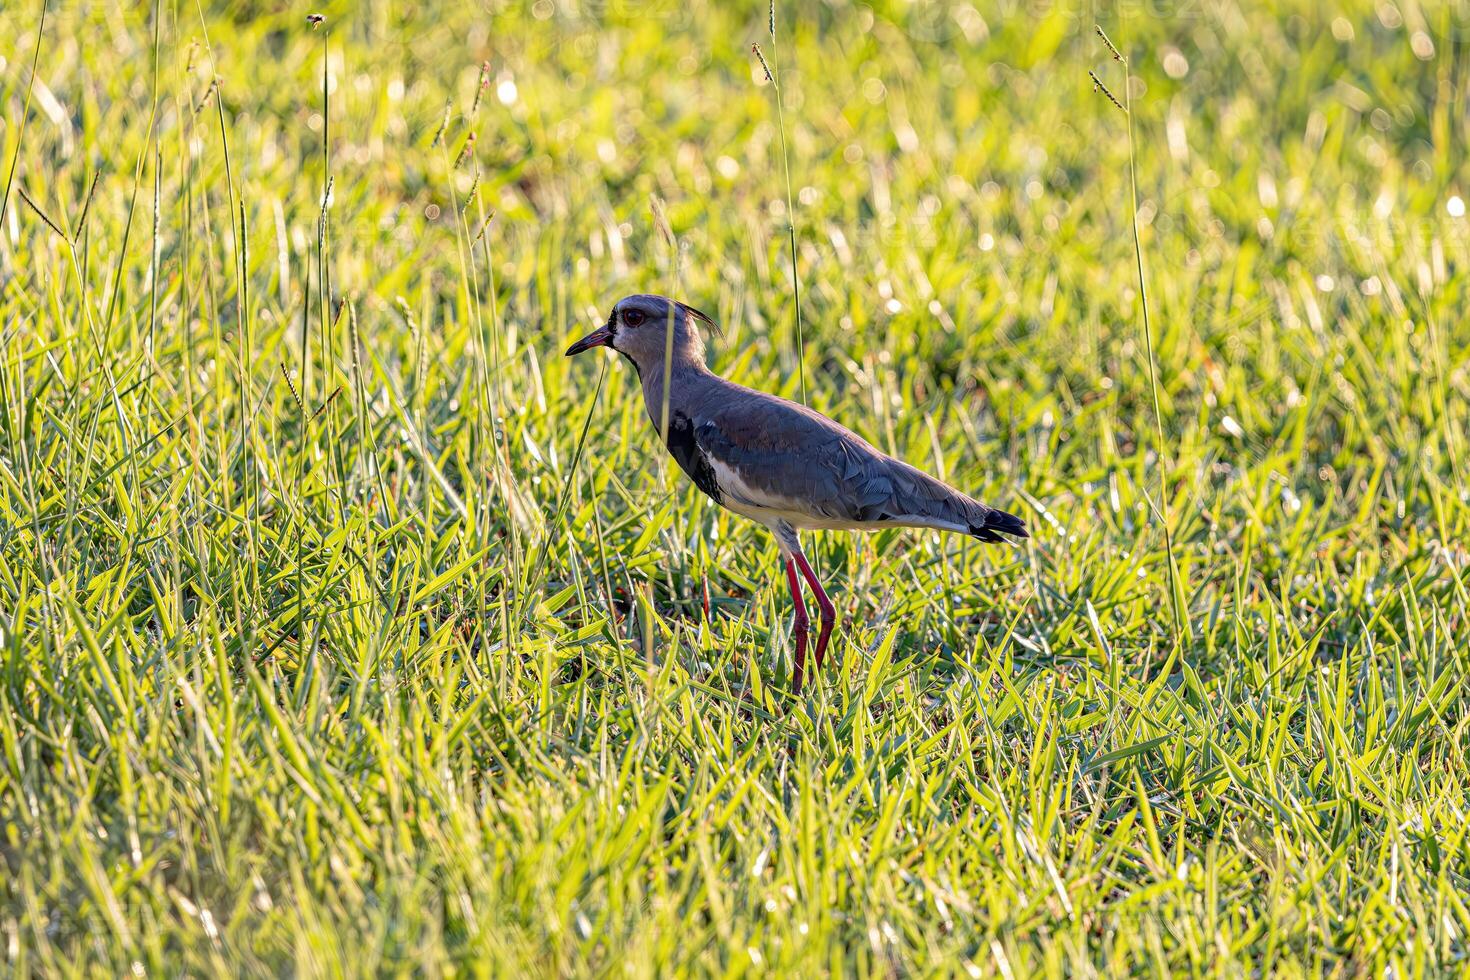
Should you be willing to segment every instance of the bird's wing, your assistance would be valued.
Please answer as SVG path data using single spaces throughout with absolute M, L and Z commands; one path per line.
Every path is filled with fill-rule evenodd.
M 1011 517 L 1014 527 L 995 523 L 1003 515 L 907 464 L 882 453 L 855 434 L 817 412 L 787 400 L 727 383 L 717 398 L 709 399 L 694 427 L 695 443 L 708 462 L 724 496 L 732 502 L 807 516 L 815 520 L 854 525 L 908 524 L 948 529 L 997 540 L 989 528 L 1024 534 L 1020 520 Z

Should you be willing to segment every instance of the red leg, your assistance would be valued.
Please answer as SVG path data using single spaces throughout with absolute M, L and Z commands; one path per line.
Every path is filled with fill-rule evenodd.
M 803 576 L 815 595 L 820 611 L 821 624 L 815 650 L 815 666 L 817 670 L 821 669 L 827 645 L 836 620 L 836 611 L 806 559 L 804 555 L 798 552 L 795 556 L 795 560 Z
M 785 565 L 785 569 L 794 605 L 794 615 L 793 634 L 796 647 L 793 674 L 793 694 L 800 694 L 804 670 L 806 642 L 809 625 L 809 618 L 804 606 L 798 577 L 796 560 L 788 559 Z

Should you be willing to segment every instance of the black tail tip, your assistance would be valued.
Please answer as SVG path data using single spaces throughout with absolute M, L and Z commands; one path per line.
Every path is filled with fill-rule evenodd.
M 1007 540 L 1000 535 L 1005 534 L 1024 539 L 1030 537 L 1024 521 L 1019 517 L 1003 511 L 992 509 L 986 515 L 983 526 L 971 527 L 971 533 L 980 540 L 988 542 L 1002 542 Z

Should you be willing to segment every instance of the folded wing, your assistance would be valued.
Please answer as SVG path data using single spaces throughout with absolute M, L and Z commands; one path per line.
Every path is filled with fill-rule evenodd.
M 886 455 L 835 422 L 806 407 L 726 382 L 718 397 L 707 400 L 694 429 L 694 440 L 729 504 L 791 514 L 794 525 L 867 528 L 898 525 L 931 527 L 971 534 L 987 542 L 1004 540 L 997 532 L 1026 537 L 1022 520 L 987 506 L 910 465 Z

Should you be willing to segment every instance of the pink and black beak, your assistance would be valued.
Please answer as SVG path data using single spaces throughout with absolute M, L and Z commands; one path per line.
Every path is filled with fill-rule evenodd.
M 566 350 L 566 356 L 572 356 L 593 348 L 603 346 L 611 347 L 614 334 L 614 316 L 610 316 L 607 324 L 595 330 L 573 344 Z

